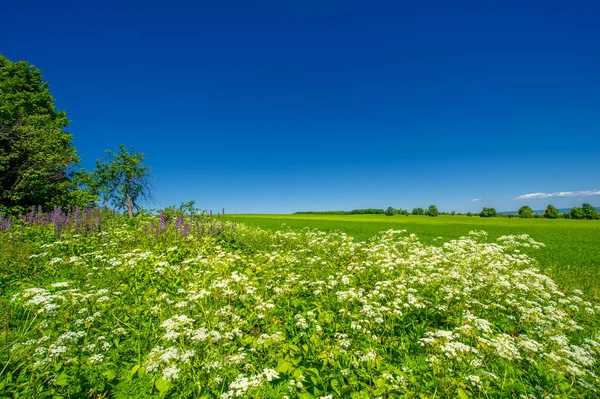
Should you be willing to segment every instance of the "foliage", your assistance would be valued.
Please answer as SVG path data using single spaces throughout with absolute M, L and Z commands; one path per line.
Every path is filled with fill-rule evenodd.
M 292 213 L 295 215 L 344 215 L 348 214 L 348 211 L 338 210 L 333 210 L 331 211 L 300 211 Z
M 581 208 L 575 207 L 571 209 L 571 211 L 563 215 L 563 217 L 573 219 L 580 219 L 595 220 L 600 219 L 598 212 L 595 207 L 594 207 L 588 203 L 583 203 Z
M 392 207 L 391 206 L 386 209 L 385 214 L 387 216 L 394 216 L 398 211 Z
M 64 111 L 57 110 L 47 82 L 44 81 L 40 70 L 25 62 L 13 62 L 0 55 L 0 212 L 9 212 L 16 213 L 24 211 L 30 207 L 40 205 L 45 209 L 50 209 L 55 205 L 85 205 L 89 203 L 89 197 L 71 182 L 69 170 L 78 163 L 79 159 L 73 146 L 71 134 L 63 130 L 68 126 L 69 122 Z
M 417 207 L 418 208 L 413 208 L 412 213 L 414 215 L 424 215 L 425 212 L 423 208 Z
M 491 207 L 490 208 L 486 207 L 483 207 L 482 212 L 478 215 L 481 217 L 496 217 L 497 215 L 495 208 Z
M 196 218 L 201 217 L 206 214 L 206 211 L 196 207 L 195 204 L 195 199 L 187 202 L 182 202 L 176 207 L 175 205 L 171 206 L 165 207 L 160 213 L 164 215 L 166 219 L 170 221 L 174 220 L 178 217 L 187 215 L 193 218 L 196 217 Z M 223 213 L 224 215 L 224 208 Z M 212 210 L 211 213 L 212 216 Z
M 435 217 L 439 215 L 439 212 L 436 206 L 434 205 L 430 205 L 426 212 L 425 210 L 425 215 L 433 217 Z
M 195 207 L 195 200 L 193 200 L 186 202 L 182 202 L 179 206 L 179 211 L 183 212 L 185 214 L 194 214 L 199 212 L 203 212 L 201 210 Z
M 583 209 L 578 207 L 573 207 L 569 213 L 571 219 L 585 219 L 585 215 L 586 216 Z
M 600 216 L 597 211 L 593 206 L 588 203 L 583 203 L 582 205 L 583 215 L 584 213 L 584 218 L 590 220 L 596 219 L 600 219 Z
M 545 218 L 554 219 L 558 218 L 559 214 L 559 213 L 558 209 L 553 206 L 550 203 L 546 208 L 544 215 Z
M 92 191 L 96 192 L 102 197 L 104 201 L 110 204 L 117 209 L 126 209 L 130 218 L 133 217 L 134 210 L 138 211 L 141 207 L 141 202 L 151 198 L 150 187 L 150 167 L 143 164 L 145 160 L 144 154 L 140 153 L 134 153 L 133 147 L 128 151 L 122 143 L 119 147 L 118 152 L 112 152 L 107 149 L 108 157 L 97 161 L 95 170 L 90 174 L 91 178 L 89 185 Z
M 352 215 L 353 214 L 384 214 L 384 210 L 379 208 L 367 208 L 365 209 L 357 209 L 349 211 L 348 214 Z
M 533 211 L 530 206 L 525 205 L 525 206 L 520 207 L 518 211 L 518 214 L 520 218 L 533 218 Z
M 445 240 L 457 239 L 473 230 L 486 230 L 492 240 L 504 235 L 526 233 L 545 243 L 546 247 L 534 252 L 526 248 L 521 251 L 537 258 L 543 271 L 565 288 L 578 288 L 594 299 L 600 301 L 600 261 L 600 221 L 574 220 L 521 219 L 515 214 L 515 218 L 476 218 L 465 216 L 440 216 L 436 218 L 391 218 L 381 215 L 310 215 L 229 215 L 228 219 L 275 231 L 283 228 L 293 231 L 300 231 L 304 228 L 309 227 L 329 232 L 343 231 L 359 240 L 368 240 L 381 231 L 391 228 L 408 230 L 418 235 L 422 241 L 428 245 L 438 245 L 441 236 Z
M 293 213 L 295 214 L 313 214 L 334 215 L 347 215 L 370 214 L 385 214 L 385 210 L 378 208 L 368 208 L 366 209 L 357 209 L 349 211 L 303 211 Z
M 7 341 L 7 350 L 1 352 L 0 386 L 4 395 L 30 397 L 145 397 L 252 398 L 415 397 L 517 397 L 521 396 L 594 397 L 598 392 L 600 345 L 594 335 L 599 326 L 600 307 L 589 302 L 579 291 L 565 292 L 536 268 L 536 262 L 520 250 L 542 247 L 527 235 L 503 236 L 490 243 L 483 232 L 473 232 L 460 239 L 427 246 L 415 236 L 399 230 L 387 230 L 368 242 L 358 242 L 344 233 L 326 233 L 313 230 L 271 232 L 207 218 L 206 222 L 226 226 L 219 234 L 199 234 L 199 229 L 184 235 L 185 217 L 179 229 L 175 223 L 163 225 L 159 217 L 144 215 L 129 221 L 116 216 L 105 223 L 100 233 L 46 233 L 49 226 L 29 225 L 2 233 L 21 236 L 13 241 L 29 260 L 30 275 L 4 286 L 10 296 L 7 312 L 11 314 L 2 341 Z

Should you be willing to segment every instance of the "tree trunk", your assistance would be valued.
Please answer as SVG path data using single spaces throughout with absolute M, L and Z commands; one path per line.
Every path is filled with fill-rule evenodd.
M 131 198 L 128 193 L 127 196 L 127 200 L 126 204 L 128 209 L 129 218 L 132 218 L 133 216 L 133 206 Z

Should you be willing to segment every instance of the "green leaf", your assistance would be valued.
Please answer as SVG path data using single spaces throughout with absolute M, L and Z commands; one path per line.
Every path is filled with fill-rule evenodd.
M 161 377 L 159 377 L 155 382 L 155 386 L 158 390 L 158 391 L 162 393 L 166 393 L 170 388 L 171 384 L 163 378 Z
M 132 376 L 137 372 L 140 367 L 140 364 L 138 364 L 134 366 L 130 371 L 130 375 Z
M 59 386 L 64 386 L 68 384 L 68 376 L 65 371 L 56 378 L 55 384 Z
M 306 373 L 310 375 L 319 376 L 319 371 L 315 368 L 314 367 L 306 369 Z
M 354 392 L 349 396 L 353 399 L 368 399 L 369 397 L 369 396 L 366 392 L 362 391 L 358 392 Z
M 375 385 L 380 388 L 382 388 L 386 387 L 387 384 L 385 380 L 381 378 L 380 378 L 375 381 Z
M 286 360 L 280 359 L 278 364 L 276 368 L 275 369 L 277 372 L 284 373 L 288 374 L 294 370 L 294 368 L 292 364 Z
M 299 352 L 300 350 L 300 349 L 297 345 L 293 344 L 289 344 L 288 346 L 287 344 L 287 348 L 291 351 L 289 352 Z
M 339 395 L 341 395 L 341 384 L 338 380 L 334 379 L 330 381 L 330 383 L 333 390 Z
M 293 374 L 294 378 L 298 378 L 299 376 L 303 375 L 304 370 L 301 368 L 299 368 L 295 370 Z
M 461 388 L 458 388 L 457 391 L 458 394 L 461 399 L 469 399 L 469 396 L 466 391 Z
M 110 369 L 106 371 L 103 374 L 107 380 L 108 381 L 112 381 L 118 375 L 112 370 Z

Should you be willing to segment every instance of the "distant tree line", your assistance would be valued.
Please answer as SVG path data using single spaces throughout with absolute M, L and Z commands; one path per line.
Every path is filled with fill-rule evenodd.
M 349 211 L 333 210 L 335 211 L 302 211 L 296 212 L 293 214 L 310 214 L 333 215 L 344 215 L 367 214 L 384 214 L 388 216 L 401 215 L 407 216 L 411 214 L 416 215 L 437 216 L 441 214 L 448 214 L 446 213 L 440 213 L 435 205 L 430 205 L 426 211 L 422 208 L 414 208 L 411 213 L 406 209 L 389 207 L 385 210 L 378 208 L 357 209 Z M 456 214 L 454 211 L 450 214 Z
M 560 212 L 557 208 L 550 204 L 548 205 L 543 213 L 535 213 L 529 205 L 522 206 L 516 213 L 511 213 L 499 214 L 494 207 L 484 207 L 478 216 L 482 217 L 529 218 L 541 218 L 554 219 L 558 218 L 573 219 L 600 219 L 600 215 L 596 209 L 588 203 L 584 203 L 581 207 L 575 207 L 567 212 Z M 407 216 L 411 215 L 420 216 L 456 215 L 461 216 L 463 213 L 453 211 L 451 212 L 440 212 L 435 205 L 431 205 L 426 209 L 419 207 L 413 208 L 410 212 L 406 209 L 396 208 L 390 206 L 385 210 L 377 208 L 359 209 L 348 211 L 309 211 L 295 212 L 295 214 L 311 214 L 334 215 L 373 214 L 384 214 L 388 216 L 400 215 Z M 469 217 L 474 216 L 470 211 L 464 214 Z
M 296 212 L 293 214 L 312 214 L 335 215 L 344 215 L 367 214 L 385 214 L 385 210 L 378 208 L 370 208 L 366 209 L 357 209 L 349 211 L 344 211 L 340 210 L 336 211 L 302 211 Z
M 479 215 L 481 217 L 494 217 L 498 216 L 511 218 L 515 217 L 522 218 L 540 218 L 555 219 L 559 218 L 572 219 L 582 219 L 591 220 L 600 219 L 600 215 L 596 209 L 592 205 L 585 203 L 580 207 L 575 207 L 567 212 L 560 212 L 557 208 L 550 204 L 548 205 L 543 213 L 539 212 L 535 213 L 530 206 L 526 205 L 519 208 L 516 214 L 512 213 L 506 214 L 498 214 L 494 208 L 488 208 L 484 207 L 482 211 Z

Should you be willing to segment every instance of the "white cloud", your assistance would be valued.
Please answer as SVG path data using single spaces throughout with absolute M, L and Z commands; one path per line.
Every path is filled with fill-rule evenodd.
M 470 200 L 472 202 L 478 202 L 481 200 L 479 198 L 475 198 Z
M 600 190 L 585 190 L 583 191 L 570 191 L 550 193 L 533 193 L 521 195 L 512 199 L 516 200 L 524 200 L 533 199 L 548 198 L 571 197 L 579 197 L 600 196 Z

